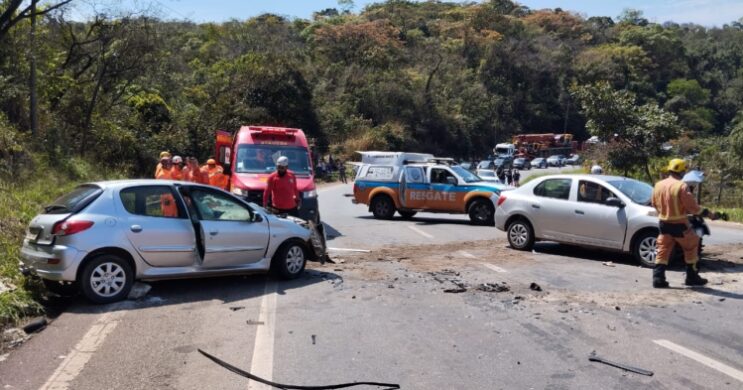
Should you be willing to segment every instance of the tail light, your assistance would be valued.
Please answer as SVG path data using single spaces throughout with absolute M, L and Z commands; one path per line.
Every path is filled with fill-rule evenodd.
M 500 195 L 497 202 L 497 206 L 501 206 L 505 201 L 506 200 L 506 196 L 504 195 Z
M 83 231 L 88 229 L 94 225 L 94 222 L 90 221 L 78 220 L 70 220 L 66 221 L 62 221 L 55 224 L 52 231 L 52 234 L 58 236 L 65 236 L 75 234 Z

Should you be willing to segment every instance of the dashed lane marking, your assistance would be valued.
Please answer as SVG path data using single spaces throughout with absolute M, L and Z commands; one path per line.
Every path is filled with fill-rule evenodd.
M 743 383 L 743 372 L 699 353 L 667 340 L 652 340 L 657 344 L 677 353 L 678 353 L 729 376 Z
M 504 269 L 498 266 L 488 263 L 482 263 L 484 267 L 499 273 L 506 273 L 508 272 Z
M 66 357 L 47 381 L 40 388 L 40 390 L 65 390 L 70 388 L 71 384 L 82 371 L 87 363 L 97 351 L 103 343 L 105 339 L 116 327 L 119 321 L 125 312 L 122 311 L 104 313 L 92 326 Z
M 475 259 L 478 258 L 474 255 L 468 252 L 462 250 L 462 251 L 457 252 L 462 256 L 471 259 Z
M 423 231 L 415 226 L 409 225 L 408 224 L 408 228 L 409 228 L 422 236 L 427 238 L 430 239 L 434 239 L 434 236 L 430 234 Z
M 251 366 L 250 373 L 267 380 L 271 381 L 273 377 L 274 347 L 276 316 L 277 294 L 277 283 L 272 281 L 267 281 L 265 287 L 264 294 L 262 298 L 258 322 L 264 324 L 257 327 L 253 354 L 251 360 Z M 248 385 L 248 390 L 258 390 L 271 389 L 270 386 L 251 380 Z

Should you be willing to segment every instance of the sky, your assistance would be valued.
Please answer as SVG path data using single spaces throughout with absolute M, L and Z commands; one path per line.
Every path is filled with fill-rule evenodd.
M 689 22 L 711 27 L 718 26 L 735 21 L 743 17 L 743 0 L 521 0 L 520 3 L 532 9 L 553 8 L 557 7 L 579 13 L 587 17 L 596 16 L 609 16 L 615 19 L 626 7 L 642 10 L 646 18 L 654 22 L 662 23 L 666 21 L 681 23 Z M 234 18 L 245 19 L 264 13 L 272 13 L 292 17 L 311 18 L 313 12 L 327 8 L 338 8 L 337 0 L 148 0 L 109 0 L 110 3 L 127 5 L 133 7 L 141 7 L 151 4 L 160 9 L 163 19 L 187 19 L 197 22 L 219 22 Z M 365 6 L 376 1 L 368 0 L 355 0 L 355 11 L 360 11 Z

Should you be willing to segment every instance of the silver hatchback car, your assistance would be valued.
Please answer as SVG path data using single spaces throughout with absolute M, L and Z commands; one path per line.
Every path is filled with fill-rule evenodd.
M 545 240 L 630 253 L 643 265 L 652 266 L 655 260 L 658 231 L 657 211 L 650 204 L 653 188 L 648 184 L 626 177 L 594 175 L 551 175 L 536 179 L 515 190 L 502 193 L 498 201 L 495 216 L 496 228 L 506 231 L 510 246 L 520 250 L 531 250 L 535 241 Z
M 58 199 L 30 222 L 22 248 L 22 271 L 40 276 L 50 289 L 67 290 L 71 287 L 79 288 L 89 300 L 104 303 L 125 299 L 136 279 L 150 280 L 245 273 L 273 270 L 284 278 L 296 278 L 304 271 L 306 261 L 321 257 L 316 252 L 310 227 L 307 222 L 294 218 L 279 218 L 222 190 L 208 186 L 182 182 L 155 180 L 125 180 L 84 184 Z

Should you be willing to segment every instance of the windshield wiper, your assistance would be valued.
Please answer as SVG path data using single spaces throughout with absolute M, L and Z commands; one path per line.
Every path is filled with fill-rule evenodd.
M 45 213 L 49 213 L 51 211 L 56 210 L 60 210 L 69 211 L 68 207 L 66 205 L 56 204 L 51 204 L 53 205 L 49 205 L 44 208 L 45 212 Z

